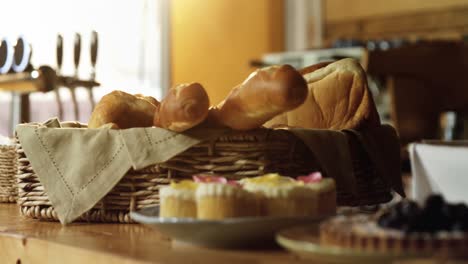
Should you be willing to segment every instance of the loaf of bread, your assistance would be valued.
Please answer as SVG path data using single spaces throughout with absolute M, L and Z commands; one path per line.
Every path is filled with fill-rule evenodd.
M 333 63 L 327 62 L 318 64 L 307 67 L 300 71 L 307 82 L 309 94 L 304 104 L 280 117 L 277 117 L 264 125 L 268 127 L 273 127 L 281 125 L 287 125 L 291 127 L 301 127 L 306 128 L 339 130 L 346 129 L 358 129 L 380 125 L 380 119 L 370 91 L 367 84 L 367 78 L 365 72 L 357 61 L 353 59 L 344 59 Z
M 158 107 L 160 106 L 160 102 L 156 99 L 154 97 L 142 95 L 143 94 L 136 94 L 134 95 L 138 98 L 143 99 L 149 102 L 155 106 Z
M 158 112 L 154 117 L 154 125 L 174 131 L 181 132 L 191 128 L 204 121 L 207 116 L 210 103 L 209 102 L 209 98 L 204 88 L 198 83 L 191 83 L 189 84 L 180 84 L 170 90 L 167 95 L 162 101 L 159 107 Z
M 88 125 L 89 128 L 99 128 L 101 127 L 117 129 L 122 129 L 136 127 L 149 127 L 153 125 L 153 121 L 157 106 L 150 102 L 152 101 L 158 104 L 157 100 L 151 97 L 136 96 L 120 91 L 113 91 L 102 98 L 98 103 L 92 113 Z
M 279 114 L 293 109 L 302 104 L 307 96 L 307 86 L 305 81 L 301 74 L 292 67 L 288 65 L 283 65 L 279 66 L 273 66 L 257 70 L 250 75 L 244 82 L 232 89 L 227 98 L 217 106 L 210 109 L 210 119 L 223 125 L 238 130 L 248 130 L 260 127 L 267 121 Z

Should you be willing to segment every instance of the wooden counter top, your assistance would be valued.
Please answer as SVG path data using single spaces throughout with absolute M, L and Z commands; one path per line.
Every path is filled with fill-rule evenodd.
M 162 236 L 158 232 L 138 224 L 102 224 L 78 223 L 65 226 L 55 222 L 43 222 L 22 217 L 16 204 L 0 204 L 0 263 L 10 264 L 19 263 L 23 264 L 60 263 L 72 264 L 79 263 L 119 264 L 152 263 L 241 263 L 245 264 L 254 263 L 310 263 L 310 261 L 302 260 L 287 252 L 279 249 L 265 250 L 219 250 L 181 245 L 171 243 L 168 238 Z

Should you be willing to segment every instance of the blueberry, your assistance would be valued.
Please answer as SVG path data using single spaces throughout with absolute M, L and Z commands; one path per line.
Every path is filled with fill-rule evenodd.
M 452 221 L 449 220 L 451 219 L 441 213 L 440 213 L 432 216 L 430 220 L 431 224 L 431 226 L 435 231 L 442 230 L 450 230 L 452 225 Z
M 404 226 L 403 231 L 407 234 L 416 232 L 420 232 L 424 231 L 424 227 L 417 221 L 410 221 Z
M 403 222 L 403 220 L 401 216 L 398 211 L 399 210 L 394 210 L 394 208 L 393 207 L 390 211 L 385 213 L 381 215 L 377 221 L 378 225 L 384 228 L 389 228 L 398 229 L 402 226 Z
M 441 211 L 442 213 L 443 214 L 452 219 L 455 219 L 456 217 L 456 206 L 451 204 L 444 204 Z
M 396 211 L 392 211 L 394 212 L 390 212 L 390 214 L 387 221 L 388 221 L 388 226 L 389 228 L 400 229 L 403 225 L 405 223 L 405 219 Z
M 389 227 L 389 222 L 390 216 L 389 218 L 390 213 L 387 212 L 383 214 L 378 218 L 377 222 L 380 227 L 387 228 Z
M 410 201 L 403 201 L 401 204 L 401 214 L 409 218 L 410 218 L 419 213 L 419 207 L 417 204 L 417 203 Z
M 447 224 L 450 226 L 455 222 L 457 218 L 456 215 L 456 208 L 454 205 L 448 204 L 444 204 L 442 208 L 441 213 L 442 217 L 446 219 Z
M 410 220 L 409 224 L 409 228 L 415 232 L 426 232 L 431 229 L 432 224 L 430 220 L 429 222 L 428 219 L 429 216 L 426 211 L 423 210 Z
M 425 202 L 425 208 L 429 208 L 433 210 L 440 210 L 444 204 L 445 202 L 442 196 L 440 195 L 432 195 L 428 197 Z
M 446 203 L 441 195 L 432 195 L 426 199 L 424 207 L 420 208 L 416 203 L 408 200 L 404 200 L 396 204 L 388 211 L 379 217 L 378 221 L 378 225 L 385 228 L 399 229 L 406 233 L 423 232 L 432 234 L 438 231 L 444 230 L 448 231 L 452 230 L 456 230 L 464 232 L 468 232 L 468 207 L 464 204 L 450 204 Z
M 451 230 L 454 231 L 468 232 L 468 222 L 456 221 L 457 222 L 453 223 Z
M 452 205 L 453 207 L 454 218 L 458 220 L 467 221 L 468 223 L 468 206 L 464 204 L 460 203 L 458 204 Z

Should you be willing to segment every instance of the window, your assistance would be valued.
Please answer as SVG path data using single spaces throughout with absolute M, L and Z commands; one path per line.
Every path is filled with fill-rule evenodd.
M 161 98 L 167 86 L 168 71 L 166 34 L 167 30 L 166 20 L 168 1 L 136 0 L 123 0 L 119 1 L 103 0 L 82 0 L 78 1 L 66 0 L 49 0 L 39 1 L 15 0 L 2 3 L 2 14 L 0 18 L 0 22 L 3 26 L 0 37 L 8 37 L 13 43 L 19 35 L 23 35 L 32 45 L 33 52 L 31 61 L 34 67 L 49 65 L 55 68 L 56 62 L 56 40 L 59 33 L 63 35 L 64 43 L 64 51 L 62 73 L 66 75 L 74 75 L 73 56 L 73 44 L 75 31 L 81 34 L 81 55 L 79 73 L 81 78 L 88 78 L 91 71 L 89 48 L 90 37 L 92 30 L 97 31 L 99 36 L 99 45 L 96 72 L 96 80 L 101 83 L 102 87 L 94 88 L 95 102 L 103 95 L 113 90 L 121 90 L 133 93 L 141 93 Z M 31 121 L 41 121 L 57 114 L 54 93 L 35 93 L 31 96 Z M 1 93 L 0 98 L 0 134 L 8 134 L 10 93 Z M 77 93 L 80 109 L 80 121 L 86 122 L 91 111 L 86 90 L 78 88 Z M 61 88 L 60 93 L 64 102 L 65 119 L 74 120 L 72 108 L 67 106 L 71 100 L 69 90 Z

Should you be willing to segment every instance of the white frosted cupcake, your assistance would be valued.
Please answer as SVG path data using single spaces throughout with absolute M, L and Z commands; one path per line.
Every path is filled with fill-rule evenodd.
M 317 192 L 316 207 L 317 211 L 316 212 L 317 215 L 330 215 L 336 213 L 336 184 L 334 179 L 330 178 L 323 178 L 321 172 L 315 172 L 306 176 L 302 176 L 298 177 L 298 181 L 303 182 L 306 187 L 311 189 Z
M 173 182 L 169 185 L 161 188 L 159 193 L 160 199 L 160 217 L 170 217 L 191 218 L 195 218 L 197 215 L 197 210 L 195 197 L 195 193 L 198 185 L 194 182 L 189 180 L 184 180 L 177 183 Z
M 254 216 L 258 215 L 258 204 L 254 194 L 242 189 L 240 185 L 235 182 L 228 182 L 225 178 L 213 176 L 195 176 L 198 186 L 196 193 L 197 211 L 197 218 L 202 219 L 220 219 L 236 217 L 241 217 Z
M 316 190 L 305 187 L 304 183 L 297 181 L 292 178 L 282 176 L 278 174 L 266 174 L 266 175 L 253 178 L 247 178 L 240 181 L 244 189 L 258 194 L 261 198 L 261 209 L 262 215 L 269 216 L 315 216 L 317 211 L 317 205 L 316 201 L 318 193 Z

